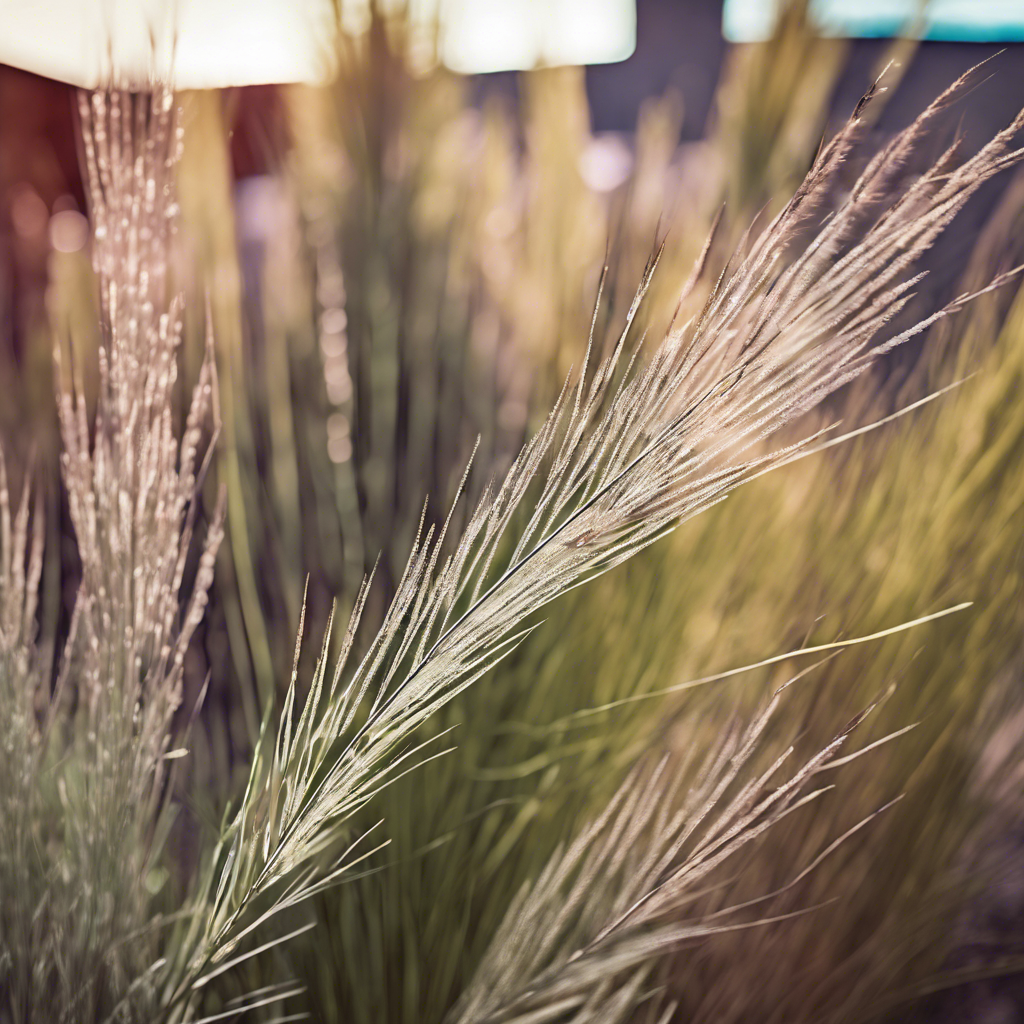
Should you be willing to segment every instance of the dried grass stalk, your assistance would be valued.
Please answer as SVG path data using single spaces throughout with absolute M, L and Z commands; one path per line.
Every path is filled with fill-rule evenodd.
M 714 934 L 770 924 L 781 917 L 749 917 L 744 913 L 794 887 L 827 856 L 875 815 L 870 816 L 832 843 L 779 890 L 755 900 L 710 912 L 695 912 L 716 869 L 774 825 L 831 790 L 830 785 L 811 788 L 819 775 L 867 751 L 842 756 L 844 744 L 873 708 L 853 719 L 828 745 L 785 777 L 783 771 L 795 752 L 792 744 L 759 773 L 752 770 L 766 728 L 778 711 L 782 693 L 799 675 L 779 689 L 744 729 L 735 720 L 697 770 L 664 757 L 654 766 L 639 764 L 599 816 L 568 845 L 557 850 L 535 882 L 525 885 L 516 897 L 466 993 L 448 1017 L 452 1024 L 490 1024 L 527 1019 L 537 1024 L 569 1018 L 578 1023 L 626 1021 L 644 994 L 657 1006 L 664 993 L 649 991 L 651 973 L 664 954 Z M 683 782 L 694 779 L 684 793 Z

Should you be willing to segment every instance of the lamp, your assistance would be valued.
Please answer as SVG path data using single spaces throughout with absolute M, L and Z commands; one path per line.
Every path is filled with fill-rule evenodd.
M 475 73 L 510 70 L 529 70 L 539 66 L 600 64 L 624 60 L 634 51 L 636 38 L 636 0 L 433 0 L 439 5 L 440 55 L 443 62 L 454 71 Z
M 331 44 L 335 13 L 331 0 L 133 0 L 0 0 L 0 62 L 80 87 L 93 88 L 110 83 L 128 85 L 173 72 L 173 85 L 180 90 L 287 82 L 316 82 L 328 79 L 333 71 Z
M 172 74 L 176 89 L 205 89 L 270 83 L 327 81 L 334 70 L 333 33 L 339 13 L 342 28 L 356 33 L 369 22 L 370 0 L 293 0 L 8 0 L 0 0 L 0 62 L 88 89 L 109 83 L 130 84 Z M 411 24 L 432 34 L 437 27 L 438 56 L 450 69 L 465 73 L 531 69 L 538 66 L 605 63 L 626 59 L 635 49 L 636 21 L 635 0 L 400 0 L 377 0 L 385 13 L 403 9 Z

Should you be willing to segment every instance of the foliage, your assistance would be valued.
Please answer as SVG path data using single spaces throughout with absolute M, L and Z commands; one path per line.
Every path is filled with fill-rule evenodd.
M 82 574 L 54 676 L 36 624 L 49 542 L 29 480 L 15 501 L 0 462 L 0 695 L 5 707 L 0 795 L 0 1019 L 213 1021 L 251 1012 L 292 1014 L 304 997 L 320 1019 L 473 1021 L 716 1017 L 851 1020 L 898 1008 L 941 969 L 950 943 L 933 940 L 936 918 L 958 908 L 950 870 L 975 831 L 969 804 L 983 727 L 1020 661 L 1019 584 L 1019 298 L 993 348 L 993 305 L 978 307 L 976 346 L 942 346 L 905 389 L 913 414 L 892 429 L 878 367 L 886 353 L 1011 279 L 990 265 L 962 296 L 921 315 L 911 305 L 918 261 L 982 184 L 1023 156 L 1012 144 L 1024 115 L 966 160 L 954 145 L 916 174 L 922 142 L 979 73 L 960 79 L 853 176 L 849 171 L 869 120 L 871 94 L 814 160 L 791 200 L 704 282 L 713 236 L 685 276 L 678 268 L 693 240 L 650 258 L 632 298 L 623 288 L 650 225 L 640 166 L 625 206 L 578 189 L 575 159 L 587 141 L 578 75 L 569 71 L 532 78 L 525 163 L 510 159 L 509 123 L 493 107 L 473 128 L 457 82 L 442 72 L 417 85 L 377 18 L 334 92 L 353 134 L 323 169 L 309 162 L 327 122 L 314 118 L 295 147 L 312 268 L 291 267 L 300 302 L 277 320 L 266 307 L 257 365 L 249 363 L 231 218 L 209 200 L 229 184 L 224 160 L 207 194 L 181 165 L 185 229 L 203 243 L 194 276 L 171 243 L 180 130 L 166 89 L 80 98 L 101 326 L 93 400 L 77 352 L 57 365 L 63 481 Z M 224 630 L 233 668 L 213 682 L 222 711 L 240 683 L 255 751 L 231 803 L 174 778 L 199 707 L 188 651 L 212 595 L 204 650 Z M 498 148 L 509 179 L 464 206 L 452 192 L 440 127 Z M 172 820 L 180 796 L 224 814 L 194 856 Z M 592 317 L 580 303 L 614 217 L 621 217 L 621 263 L 601 276 Z M 191 344 L 175 283 L 192 292 L 213 274 L 202 347 Z M 340 588 L 349 616 L 343 631 L 329 614 L 315 666 L 302 655 L 326 591 Z M 213 772 L 225 739 L 243 746 L 235 716 L 211 715 L 196 740 Z M 773 695 L 723 721 L 719 703 L 750 704 L 724 680 L 756 671 Z M 194 544 L 203 476 L 215 460 L 227 487 Z M 860 378 L 843 403 L 871 433 L 833 437 L 834 393 Z M 484 437 L 444 513 L 465 436 L 464 413 Z M 184 134 L 219 133 L 219 109 L 195 96 Z M 955 357 L 983 372 L 951 393 L 929 394 Z M 835 800 L 818 780 L 863 755 Z M 564 338 L 590 332 L 585 357 L 569 370 Z M 187 409 L 176 410 L 179 363 L 196 382 Z M 277 711 L 282 652 L 297 627 L 289 678 Z M 303 596 L 301 580 L 319 538 L 330 542 Z M 381 547 L 380 577 L 351 587 Z M 937 638 L 909 628 L 951 613 Z M 292 96 L 295 126 L 314 101 Z M 906 784 L 910 796 L 875 822 Z M 737 176 L 743 206 L 757 190 Z M 228 542 L 214 583 L 225 515 Z M 316 400 L 296 400 L 315 378 Z

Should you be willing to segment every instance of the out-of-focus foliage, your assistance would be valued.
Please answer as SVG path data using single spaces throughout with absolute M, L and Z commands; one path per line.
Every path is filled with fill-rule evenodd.
M 832 90 L 846 59 L 848 44 L 844 39 L 823 39 L 816 34 L 804 3 L 784 4 L 773 38 L 761 45 L 736 47 L 729 53 L 717 97 L 717 116 L 713 139 L 728 171 L 724 177 L 725 200 L 738 224 L 750 219 L 763 204 L 791 191 L 801 180 L 810 154 L 818 145 L 827 116 Z

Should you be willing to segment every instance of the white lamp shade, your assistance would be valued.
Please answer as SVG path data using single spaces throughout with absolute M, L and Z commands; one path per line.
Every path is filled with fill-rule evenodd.
M 320 83 L 329 79 L 335 68 L 333 43 L 337 12 L 331 0 L 0 0 L 0 62 L 88 89 L 107 83 L 126 84 L 145 82 L 155 76 L 171 80 L 176 88 L 208 88 L 288 82 Z M 438 25 L 439 57 L 451 69 L 465 73 L 531 69 L 540 66 L 605 63 L 626 59 L 635 49 L 636 25 L 635 0 L 408 0 L 406 10 L 414 26 Z M 370 0 L 340 0 L 341 27 L 358 32 L 368 20 Z
M 442 62 L 454 70 L 466 73 L 478 73 L 507 70 L 527 70 L 540 66 L 601 64 L 624 60 L 634 52 L 636 40 L 636 0 L 434 0 L 440 4 L 440 45 Z
M 113 81 L 117 84 L 143 83 L 155 75 L 172 78 L 176 88 L 219 88 L 238 85 L 324 81 L 332 74 L 333 9 L 330 0 L 0 0 L 0 63 L 90 89 Z

